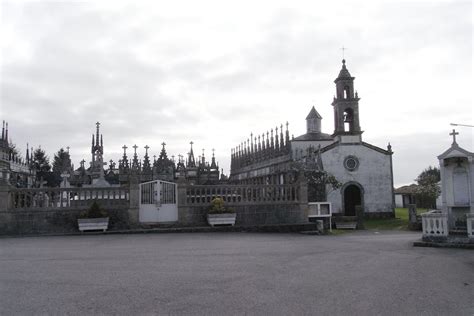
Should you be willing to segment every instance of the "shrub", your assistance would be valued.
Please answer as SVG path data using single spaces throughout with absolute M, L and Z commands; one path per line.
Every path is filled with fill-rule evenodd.
M 225 203 L 223 199 L 219 197 L 216 198 L 215 198 L 211 201 L 211 205 L 207 212 L 210 214 L 214 214 L 231 213 L 235 213 L 235 211 L 230 208 L 225 207 L 224 203 Z
M 80 218 L 101 218 L 108 217 L 108 215 L 106 211 L 102 209 L 97 201 L 98 200 L 94 200 L 89 209 L 86 211 L 80 214 Z

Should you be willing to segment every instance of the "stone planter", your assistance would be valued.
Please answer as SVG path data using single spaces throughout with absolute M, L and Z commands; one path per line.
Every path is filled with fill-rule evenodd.
M 89 230 L 101 230 L 104 232 L 106 231 L 108 227 L 109 219 L 108 217 L 104 218 L 94 218 L 78 219 L 78 227 L 81 232 Z
M 208 214 L 207 217 L 208 222 L 210 226 L 214 227 L 215 226 L 227 225 L 234 226 L 235 224 L 236 218 L 236 214 L 234 213 L 223 213 L 221 214 Z

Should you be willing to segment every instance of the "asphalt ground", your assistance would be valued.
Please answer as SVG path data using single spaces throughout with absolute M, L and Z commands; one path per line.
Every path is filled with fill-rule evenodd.
M 413 241 L 420 238 L 420 233 L 402 232 L 375 233 L 371 230 L 336 236 L 315 236 L 292 233 L 194 233 L 33 237 L 0 239 L 0 315 L 79 314 L 85 315 L 106 314 L 143 315 L 157 314 L 190 315 L 456 315 L 474 315 L 474 251 L 462 249 L 421 248 L 412 246 Z

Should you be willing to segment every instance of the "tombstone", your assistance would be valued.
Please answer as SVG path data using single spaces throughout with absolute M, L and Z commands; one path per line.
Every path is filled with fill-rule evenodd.
M 421 230 L 421 222 L 417 216 L 417 211 L 416 204 L 408 204 L 408 216 L 409 220 L 408 227 L 410 230 Z

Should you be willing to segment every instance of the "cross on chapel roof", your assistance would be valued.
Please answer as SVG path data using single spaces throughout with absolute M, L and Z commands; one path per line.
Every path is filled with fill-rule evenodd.
M 459 132 L 456 132 L 454 128 L 452 131 L 452 133 L 448 134 L 454 137 L 453 138 L 453 144 L 457 144 L 456 141 L 456 135 L 459 135 Z

